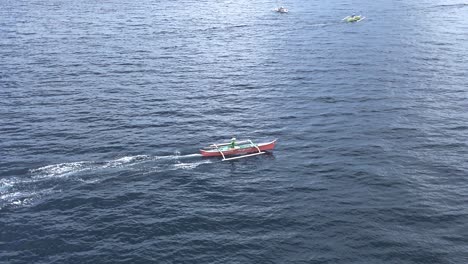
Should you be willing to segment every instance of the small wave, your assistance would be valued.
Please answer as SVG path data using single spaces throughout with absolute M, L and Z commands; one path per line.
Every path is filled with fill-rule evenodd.
M 461 3 L 457 4 L 445 4 L 432 6 L 432 8 L 463 8 L 468 6 L 468 4 L 464 3 Z
M 13 189 L 19 184 L 25 184 L 34 183 L 38 181 L 25 177 L 26 178 L 10 177 L 10 178 L 6 178 L 0 179 L 0 194 L 5 194 L 11 192 L 11 189 Z
M 171 159 L 179 159 L 196 157 L 200 157 L 203 155 L 195 153 L 195 154 L 180 155 L 177 151 L 175 155 L 159 156 L 138 155 L 121 157 L 113 160 L 103 162 L 83 161 L 49 165 L 35 169 L 31 169 L 30 172 L 33 176 L 34 179 L 67 177 L 80 172 L 110 168 L 119 168 L 136 165 L 140 163 L 152 160 Z M 6 188 L 8 186 L 8 180 L 3 179 L 0 182 L 0 188 Z
M 127 156 L 123 157 L 113 160 L 107 162 L 101 167 L 104 168 L 121 167 L 127 164 L 144 161 L 150 159 L 150 156 L 144 155 L 137 155 L 135 156 Z
M 182 155 L 178 156 L 178 158 L 182 158 L 197 157 L 202 157 L 202 155 L 200 154 L 188 154 L 186 155 Z
M 153 160 L 166 159 L 180 159 L 187 158 L 198 157 L 202 157 L 202 155 L 200 154 L 195 153 L 195 154 L 180 155 L 176 153 L 175 155 L 161 156 L 155 156 L 152 158 Z
M 7 178 L 5 179 L 0 179 L 0 194 L 1 194 L 8 190 L 12 187 L 13 187 L 15 182 L 14 178 Z
M 189 170 L 193 169 L 203 164 L 212 163 L 211 160 L 205 160 L 205 161 L 190 163 L 178 163 L 174 164 L 174 167 L 178 169 L 182 169 Z
M 84 161 L 80 162 L 62 163 L 59 164 L 49 165 L 35 169 L 30 170 L 30 173 L 35 175 L 36 178 L 61 177 L 74 173 L 81 171 L 90 169 L 90 165 L 92 165 L 92 163 Z
M 79 178 L 78 180 L 77 178 L 77 181 L 82 182 L 88 184 L 92 184 L 100 182 L 100 179 L 93 179 L 87 180 Z
M 114 161 L 112 162 L 119 163 L 128 163 L 137 160 L 145 159 L 149 156 L 143 155 L 138 155 L 136 156 L 128 156 L 117 159 Z
M 226 28 L 238 28 L 249 27 L 249 25 L 245 24 L 242 24 L 238 25 L 233 25 Z
M 54 192 L 59 192 L 62 190 L 55 190 L 52 188 L 47 188 L 49 189 L 44 189 L 36 191 L 17 191 L 4 194 L 0 196 L 0 209 L 1 209 L 8 206 L 15 206 L 13 207 L 30 205 L 32 204 L 37 200 L 44 196 Z
M 341 23 L 335 22 L 331 22 L 327 23 L 320 23 L 310 24 L 307 26 L 314 27 L 321 27 L 334 26 L 339 24 Z

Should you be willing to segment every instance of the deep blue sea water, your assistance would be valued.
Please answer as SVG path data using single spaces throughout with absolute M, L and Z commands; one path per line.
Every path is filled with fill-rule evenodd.
M 468 263 L 468 4 L 460 0 L 353 1 L 349 0 L 325 1 L 284 0 L 280 3 L 291 11 L 286 15 L 273 12 L 276 1 L 210 1 L 206 0 L 142 1 L 1 0 L 0 5 L 0 263 L 396 263 Z M 229 162 L 199 157 L 198 148 L 233 137 L 263 141 L 279 138 L 274 153 Z M 340 20 L 353 13 L 365 15 L 366 19 L 352 25 Z

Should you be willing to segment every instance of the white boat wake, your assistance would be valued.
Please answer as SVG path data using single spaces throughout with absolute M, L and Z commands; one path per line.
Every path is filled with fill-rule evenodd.
M 120 157 L 112 160 L 104 161 L 86 161 L 68 162 L 49 165 L 29 170 L 28 174 L 19 176 L 4 177 L 0 179 L 0 210 L 5 207 L 13 207 L 30 205 L 41 198 L 52 193 L 61 192 L 64 185 L 64 180 L 68 182 L 72 181 L 83 184 L 95 184 L 104 180 L 101 174 L 108 174 L 114 171 L 125 170 L 129 170 L 155 173 L 167 170 L 189 170 L 194 169 L 203 164 L 211 163 L 211 160 L 204 160 L 188 161 L 191 159 L 203 156 L 200 154 L 193 154 L 181 155 L 177 152 L 173 155 L 160 156 L 138 155 Z

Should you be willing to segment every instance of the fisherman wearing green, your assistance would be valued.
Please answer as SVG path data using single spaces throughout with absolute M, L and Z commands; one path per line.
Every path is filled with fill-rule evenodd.
M 230 148 L 235 148 L 236 144 L 236 139 L 234 136 L 231 140 L 230 144 Z

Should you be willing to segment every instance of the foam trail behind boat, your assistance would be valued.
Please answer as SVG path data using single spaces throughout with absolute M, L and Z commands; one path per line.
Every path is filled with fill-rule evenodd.
M 141 155 L 130 155 L 102 161 L 78 161 L 53 164 L 31 169 L 27 175 L 8 177 L 0 179 L 0 210 L 6 206 L 20 206 L 32 204 L 43 196 L 51 194 L 55 192 L 60 192 L 67 182 L 77 182 L 87 184 L 94 184 L 103 180 L 102 174 L 112 175 L 112 172 L 116 170 L 138 170 L 143 172 L 147 171 L 153 173 L 167 170 L 182 169 L 186 170 L 195 168 L 202 164 L 209 163 L 212 161 L 197 159 L 203 155 L 197 153 L 182 155 L 177 150 L 174 155 L 161 156 Z M 154 168 L 158 168 L 155 172 Z

